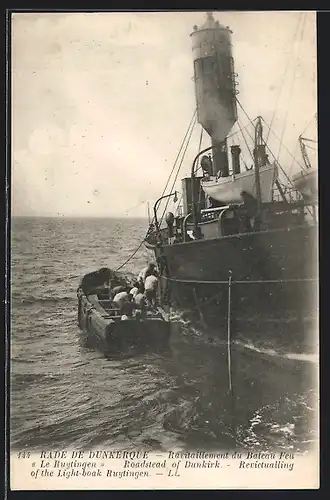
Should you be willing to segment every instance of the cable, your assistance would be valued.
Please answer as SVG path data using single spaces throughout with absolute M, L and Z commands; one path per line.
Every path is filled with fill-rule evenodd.
M 289 149 L 282 143 L 282 145 L 289 155 L 300 167 L 300 168 L 304 169 L 304 168 L 298 161 L 291 153 Z M 280 140 L 276 133 L 272 130 L 271 129 L 272 134 L 279 140 Z M 269 126 L 267 122 L 266 122 L 264 118 L 262 118 L 263 121 L 265 125 L 269 128 Z M 270 150 L 268 146 L 267 146 L 269 150 Z M 275 157 L 274 155 L 274 159 L 276 159 Z
M 283 86 L 285 79 L 285 77 L 287 73 L 290 66 L 290 62 L 291 56 L 293 52 L 295 42 L 297 35 L 302 13 L 300 11 L 298 18 L 298 20 L 297 24 L 292 43 L 292 50 L 288 59 L 285 71 L 282 78 L 282 82 L 280 88 L 277 98 L 274 111 L 272 117 L 272 118 L 270 123 L 270 130 L 272 125 L 275 117 L 277 108 L 279 101 L 280 96 L 282 92 Z M 267 142 L 268 142 L 269 136 L 270 131 L 269 129 L 266 141 Z
M 240 124 L 239 120 L 237 120 L 240 131 L 243 138 L 246 146 L 249 152 L 252 159 L 253 161 L 254 159 L 253 154 L 252 154 L 248 144 L 246 140 L 245 135 L 244 136 L 243 131 L 240 125 Z
M 163 197 L 169 182 L 174 170 L 184 144 L 192 124 L 195 121 L 196 117 L 197 110 L 195 109 L 187 130 L 185 135 L 183 139 L 179 150 L 173 165 L 172 170 L 166 184 L 162 194 Z M 123 267 L 130 261 L 141 247 L 144 242 L 146 237 L 148 233 L 148 230 L 146 234 L 146 235 L 142 240 L 138 246 L 126 261 L 116 269 L 116 271 L 120 270 Z M 151 223 L 152 225 L 154 222 L 154 218 L 153 216 Z M 191 136 L 191 135 L 191 133 L 188 142 L 188 144 Z M 180 166 L 181 168 L 182 160 L 181 162 Z M 176 183 L 176 180 L 177 176 L 176 176 L 175 181 Z
M 306 126 L 304 130 L 301 135 L 301 136 L 305 136 L 304 135 L 307 129 L 315 117 L 316 119 L 317 117 L 317 113 L 315 113 L 309 121 Z
M 118 267 L 115 271 L 116 272 L 118 271 L 128 263 L 134 256 L 141 247 L 144 242 L 144 238 L 140 243 L 139 245 L 130 256 L 123 264 Z
M 292 95 L 295 81 L 295 76 L 297 68 L 297 63 L 294 68 L 293 76 L 289 95 L 289 100 L 287 104 L 285 117 L 282 130 L 279 148 L 277 156 L 277 161 L 278 161 L 280 154 L 281 149 L 282 147 L 282 143 L 286 127 L 287 120 L 290 107 L 289 107 L 291 100 Z M 297 52 L 298 55 L 301 42 L 303 37 L 305 24 L 306 20 L 306 14 L 305 12 L 304 17 L 302 24 L 302 29 L 298 47 Z
M 188 140 L 187 140 L 186 144 L 185 149 L 181 158 L 181 160 L 173 183 L 170 191 L 171 193 L 173 189 L 177 180 L 177 178 L 181 168 L 186 152 L 191 138 L 193 130 L 197 120 L 197 117 L 195 117 L 195 119 L 190 131 Z M 168 198 L 166 203 L 165 208 L 161 217 L 159 226 L 161 226 L 163 219 L 169 203 L 170 199 L 171 198 Z
M 163 191 L 162 196 L 165 194 L 167 186 L 168 186 L 169 182 L 174 170 L 179 157 L 185 141 L 189 132 L 191 126 L 196 117 L 197 110 L 195 109 L 192 117 L 189 124 L 185 135 L 182 141 L 180 148 L 178 152 L 175 160 L 170 174 L 168 178 L 167 182 Z

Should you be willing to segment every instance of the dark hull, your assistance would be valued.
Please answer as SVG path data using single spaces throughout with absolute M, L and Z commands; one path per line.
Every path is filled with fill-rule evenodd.
M 133 354 L 143 351 L 157 351 L 168 347 L 170 335 L 170 323 L 159 313 L 158 317 L 149 317 L 139 320 L 132 318 L 124 321 L 119 319 L 114 321 L 101 307 L 97 307 L 89 301 L 87 297 L 78 295 L 78 325 L 84 334 L 85 338 L 89 345 L 97 348 L 107 356 L 122 354 Z
M 248 328 L 249 320 L 253 329 L 258 322 L 268 321 L 268 328 L 272 321 L 277 330 L 279 320 L 290 322 L 297 318 L 298 324 L 294 327 L 304 331 L 300 323 L 307 319 L 308 329 L 314 328 L 317 310 L 317 250 L 318 232 L 316 226 L 304 226 L 285 230 L 276 230 L 264 232 L 246 233 L 220 238 L 212 238 L 177 244 L 154 247 L 155 255 L 162 268 L 162 294 L 165 300 L 191 310 L 205 324 L 220 326 L 225 326 L 227 322 L 228 302 L 228 282 L 230 271 L 233 282 L 231 289 L 231 315 L 234 320 L 244 322 L 244 328 Z M 235 283 L 243 280 L 246 283 Z

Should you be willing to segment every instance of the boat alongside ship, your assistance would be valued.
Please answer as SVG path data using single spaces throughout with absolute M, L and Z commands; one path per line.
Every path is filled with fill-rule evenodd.
M 182 179 L 182 211 L 177 214 L 167 213 L 164 226 L 157 210 L 161 200 L 177 196 L 176 190 L 158 199 L 154 206 L 154 217 L 145 239 L 145 246 L 153 251 L 160 271 L 162 300 L 166 303 L 193 309 L 196 315 L 204 324 L 217 327 L 227 322 L 228 302 L 228 285 L 232 288 L 232 315 L 246 327 L 245 320 L 257 315 L 258 321 L 281 318 L 285 321 L 295 319 L 295 343 L 303 344 L 311 331 L 315 331 L 317 319 L 318 253 L 318 235 L 316 170 L 303 171 L 291 180 L 279 164 L 263 137 L 264 120 L 260 117 L 252 121 L 254 132 L 252 151 L 253 166 L 243 171 L 239 144 L 231 146 L 231 156 L 228 150 L 229 133 L 237 119 L 237 93 L 231 45 L 231 31 L 214 20 L 213 15 L 208 13 L 206 23 L 192 32 L 195 89 L 198 121 L 211 138 L 211 146 L 200 151 L 195 158 L 191 170 L 191 176 Z M 306 196 L 306 189 L 312 185 L 308 180 L 313 180 L 313 196 Z M 286 180 L 286 186 L 279 178 L 279 169 Z M 271 335 L 280 336 L 278 327 Z
M 97 280 L 101 270 L 90 273 L 83 278 L 77 290 L 78 306 L 78 325 L 89 345 L 94 346 L 107 356 L 123 355 L 127 354 L 131 355 L 143 351 L 155 351 L 167 349 L 171 331 L 168 314 L 160 307 L 148 308 L 142 315 L 139 310 L 129 317 L 121 313 L 113 304 L 111 288 L 100 283 L 96 286 L 83 286 L 84 278 L 88 277 L 91 285 L 94 276 Z M 124 278 L 109 270 L 112 275 L 112 282 L 116 281 L 116 285 L 123 284 L 127 287 L 132 284 Z

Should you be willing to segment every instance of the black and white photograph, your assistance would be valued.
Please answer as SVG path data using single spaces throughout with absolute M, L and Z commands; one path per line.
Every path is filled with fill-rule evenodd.
M 10 405 L 10 486 L 11 490 L 222 489 L 317 489 L 319 485 L 319 418 L 318 233 L 317 25 L 314 11 L 62 11 L 11 12 L 10 25 L 11 188 Z

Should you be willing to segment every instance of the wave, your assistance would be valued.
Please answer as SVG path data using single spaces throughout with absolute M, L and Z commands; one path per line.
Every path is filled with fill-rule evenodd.
M 13 305 L 17 306 L 22 305 L 22 306 L 27 305 L 38 303 L 54 303 L 52 304 L 63 302 L 74 302 L 76 301 L 76 297 L 71 295 L 71 296 L 67 295 L 63 296 L 51 296 L 37 297 L 32 295 L 21 298 L 13 298 Z

